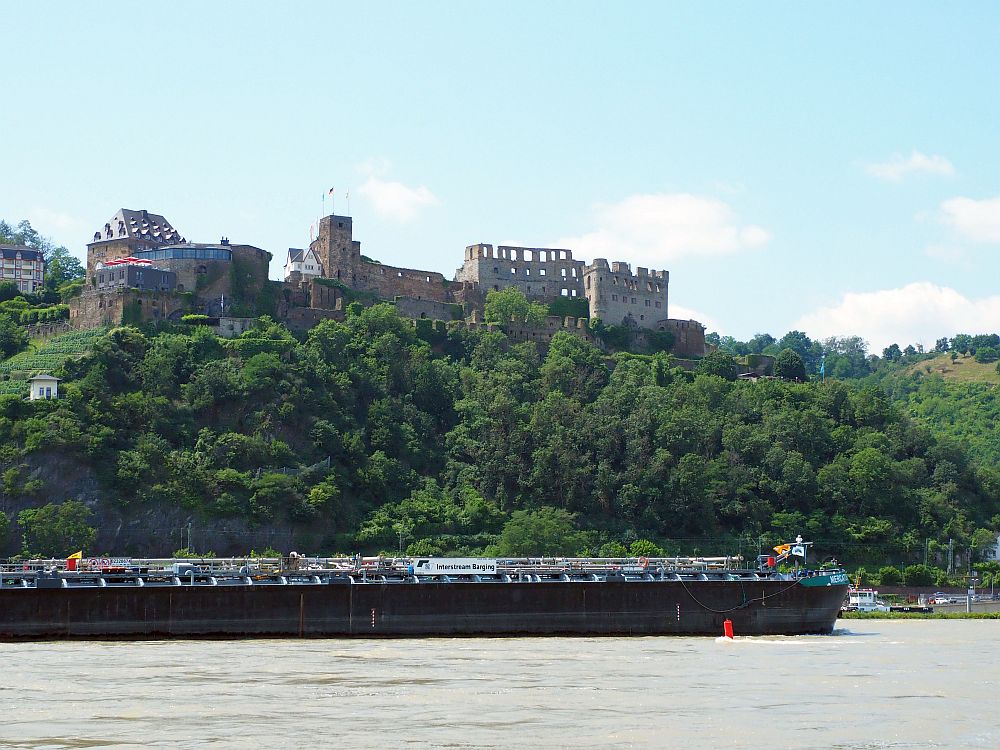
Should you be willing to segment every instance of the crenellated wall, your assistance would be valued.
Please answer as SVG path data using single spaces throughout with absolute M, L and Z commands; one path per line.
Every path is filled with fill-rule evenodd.
M 589 303 L 591 316 L 599 319 L 607 325 L 633 325 L 637 327 L 655 329 L 658 323 L 667 318 L 669 273 L 640 267 L 633 273 L 628 263 L 616 262 L 609 264 L 606 259 L 598 258 L 584 270 L 584 291 Z

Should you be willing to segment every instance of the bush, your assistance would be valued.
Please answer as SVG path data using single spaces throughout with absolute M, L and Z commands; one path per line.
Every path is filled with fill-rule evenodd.
M 1000 359 L 1000 351 L 993 347 L 987 346 L 976 350 L 975 360 L 980 363 L 991 363 Z
M 801 381 L 806 379 L 804 363 L 799 354 L 792 350 L 786 348 L 779 353 L 774 364 L 774 375 L 783 379 Z
M 935 579 L 935 571 L 927 565 L 919 564 L 907 566 L 903 571 L 903 582 L 908 586 L 930 586 L 934 585 Z
M 879 579 L 879 585 L 888 586 L 899 586 L 902 582 L 902 574 L 900 570 L 893 566 L 885 566 L 880 568 L 878 573 Z
M 629 551 L 632 557 L 663 557 L 664 551 L 654 543 L 645 539 L 638 539 L 630 545 Z
M 720 350 L 708 354 L 698 363 L 697 370 L 698 374 L 707 374 L 716 375 L 730 381 L 736 380 L 738 372 L 738 366 L 736 360 L 729 354 Z
M 74 552 L 92 547 L 96 539 L 96 530 L 88 524 L 92 517 L 92 512 L 84 503 L 70 500 L 60 504 L 48 504 L 39 508 L 22 510 L 17 517 L 23 533 L 23 544 L 24 554 L 31 556 L 56 557 L 64 557 Z

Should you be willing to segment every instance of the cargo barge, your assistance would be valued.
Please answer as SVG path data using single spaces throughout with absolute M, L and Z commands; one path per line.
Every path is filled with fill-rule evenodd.
M 841 570 L 779 572 L 765 563 L 752 570 L 739 567 L 729 558 L 533 559 L 517 560 L 467 559 L 306 558 L 294 556 L 280 559 L 130 560 L 101 558 L 9 564 L 0 569 L 0 640 L 137 638 L 495 636 L 536 635 L 721 635 L 727 619 L 737 635 L 786 635 L 831 633 L 849 584 Z

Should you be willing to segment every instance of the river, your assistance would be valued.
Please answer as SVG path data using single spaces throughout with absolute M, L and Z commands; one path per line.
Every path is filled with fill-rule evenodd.
M 1000 621 L 840 621 L 833 636 L 735 638 L 569 638 L 75 642 L 0 644 L 0 747 L 41 749 L 86 748 L 426 748 L 990 748 L 1000 747 L 1000 723 L 994 702 L 1000 691 Z

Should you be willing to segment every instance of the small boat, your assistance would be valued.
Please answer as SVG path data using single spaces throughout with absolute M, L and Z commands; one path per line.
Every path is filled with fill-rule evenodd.
M 878 598 L 878 591 L 870 588 L 855 588 L 851 587 L 848 591 L 848 597 L 843 606 L 843 611 L 873 612 L 889 612 L 891 609 L 889 605 L 882 600 Z

